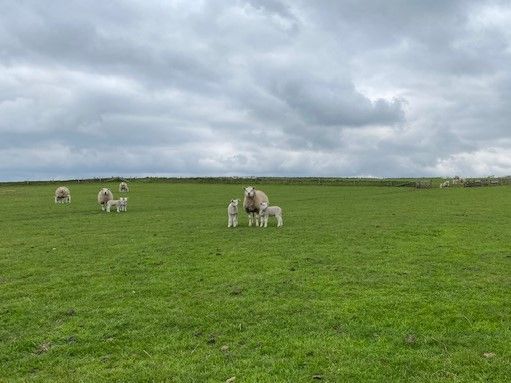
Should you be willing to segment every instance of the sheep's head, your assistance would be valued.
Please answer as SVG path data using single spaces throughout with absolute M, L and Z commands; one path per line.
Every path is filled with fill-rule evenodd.
M 245 193 L 245 196 L 250 198 L 254 198 L 256 193 L 256 189 L 250 186 L 244 189 Z
M 268 207 L 268 203 L 266 202 L 261 202 L 260 207 L 259 205 L 259 210 L 260 212 L 264 212 Z
M 237 206 L 239 202 L 239 200 L 237 199 L 232 199 L 230 202 L 231 205 L 233 206 Z

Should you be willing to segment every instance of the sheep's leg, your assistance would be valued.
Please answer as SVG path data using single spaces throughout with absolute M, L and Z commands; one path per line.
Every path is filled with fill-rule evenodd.
M 229 214 L 228 219 L 228 228 L 230 228 L 232 224 L 232 218 Z
M 238 219 L 237 215 L 235 215 L 233 221 L 234 219 L 234 227 L 237 227 L 238 225 Z
M 283 221 L 282 216 L 278 215 L 276 218 L 277 218 L 277 227 L 281 227 L 283 225 Z
M 252 225 L 252 217 L 253 213 L 248 213 L 249 221 L 249 227 L 253 226 Z
M 256 225 L 256 227 L 259 226 L 259 220 L 260 214 L 258 213 L 254 213 Z
M 71 196 L 68 196 L 68 203 L 71 203 Z
M 55 195 L 55 203 L 57 203 L 57 197 Z

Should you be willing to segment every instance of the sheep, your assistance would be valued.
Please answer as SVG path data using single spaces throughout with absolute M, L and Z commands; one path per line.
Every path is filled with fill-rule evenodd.
M 125 212 L 127 212 L 128 198 L 126 197 L 121 197 L 120 199 L 119 210 Z
M 228 215 L 228 228 L 231 227 L 237 227 L 238 225 L 238 207 L 239 199 L 232 199 L 229 204 L 227 209 Z
M 268 222 L 268 218 L 269 216 L 273 216 L 276 218 L 277 222 L 277 227 L 279 227 L 283 226 L 282 209 L 278 206 L 268 206 L 268 202 L 262 202 L 260 205 L 260 227 L 265 227 L 266 229 Z
M 127 183 L 123 181 L 119 185 L 119 192 L 129 192 L 129 188 Z
M 56 189 L 55 194 L 55 203 L 71 203 L 71 200 L 70 191 L 67 187 L 61 186 Z
M 244 189 L 244 197 L 243 206 L 249 218 L 249 226 L 251 226 L 254 218 L 256 226 L 259 226 L 259 207 L 262 202 L 267 202 L 269 205 L 269 200 L 265 193 L 250 186 Z
M 448 180 L 440 184 L 440 188 L 444 188 L 449 187 L 450 184 Z
M 106 204 L 106 211 L 110 213 L 112 207 L 116 207 L 117 212 L 123 211 L 127 211 L 127 198 L 122 197 L 118 200 L 108 200 Z
M 114 199 L 113 194 L 108 188 L 102 188 L 99 192 L 97 198 L 98 202 L 101 206 L 102 211 L 105 211 L 107 202 Z

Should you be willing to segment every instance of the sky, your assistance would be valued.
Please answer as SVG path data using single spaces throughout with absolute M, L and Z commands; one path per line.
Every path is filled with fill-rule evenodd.
M 388 0 L 384 1 L 330 0 L 86 1 L 54 0 L 50 2 L 0 0 L 0 181 L 60 179 L 120 176 L 339 176 L 352 177 L 487 176 L 511 175 L 511 4 L 505 1 Z

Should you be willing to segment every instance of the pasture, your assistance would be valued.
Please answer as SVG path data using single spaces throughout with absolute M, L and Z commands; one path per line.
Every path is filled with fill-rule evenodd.
M 284 227 L 277 229 L 272 218 L 267 229 L 248 227 L 246 215 L 240 211 L 240 227 L 228 230 L 226 206 L 231 198 L 242 198 L 242 185 L 147 183 L 131 182 L 128 213 L 103 213 L 95 199 L 101 184 L 66 184 L 71 190 L 72 204 L 54 205 L 55 184 L 0 186 L 0 382 L 96 382 L 109 381 L 224 382 L 235 375 L 238 382 L 505 382 L 511 374 L 511 187 L 417 190 L 412 188 L 258 185 L 284 212 Z M 117 184 L 107 184 L 118 198 Z

